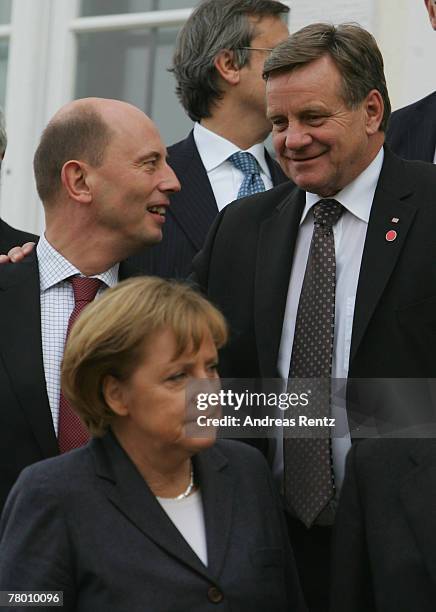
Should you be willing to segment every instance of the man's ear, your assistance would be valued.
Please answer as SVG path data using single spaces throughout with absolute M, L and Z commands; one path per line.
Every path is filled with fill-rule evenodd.
M 367 116 L 366 129 L 368 135 L 375 134 L 379 129 L 383 119 L 384 109 L 384 104 L 383 99 L 379 91 L 373 88 L 369 93 L 364 103 Z
M 124 385 L 119 379 L 111 375 L 107 375 L 103 380 L 102 387 L 102 393 L 106 403 L 117 416 L 126 416 L 128 413 L 128 408 L 125 399 Z
M 87 166 L 85 162 L 74 160 L 69 160 L 63 165 L 61 172 L 61 181 L 70 198 L 78 202 L 86 204 L 90 203 L 92 199 L 92 194 L 87 181 Z
M 425 0 L 425 2 L 431 24 L 433 29 L 436 30 L 436 4 L 435 0 Z
M 240 68 L 236 64 L 234 60 L 234 52 L 228 49 L 224 49 L 218 53 L 214 61 L 214 64 L 217 71 L 222 79 L 231 85 L 238 84 L 240 79 Z

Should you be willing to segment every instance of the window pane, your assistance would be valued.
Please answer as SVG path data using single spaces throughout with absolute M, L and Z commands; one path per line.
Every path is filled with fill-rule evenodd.
M 8 24 L 10 23 L 11 13 L 11 0 L 1 0 L 0 5 L 0 24 Z
M 8 58 L 8 42 L 4 40 L 0 40 L 0 105 L 3 109 L 5 105 L 6 87 L 7 68 Z
M 115 14 L 120 14 L 151 11 L 156 10 L 171 10 L 183 8 L 189 8 L 198 3 L 198 0 L 81 0 L 81 4 L 80 15 L 84 17 L 91 16 Z M 6 0 L 0 0 L 3 2 Z
M 81 8 L 80 15 L 85 17 L 90 16 L 131 13 L 136 12 L 143 12 L 150 11 L 154 9 L 155 0 L 81 0 Z
M 154 29 L 82 34 L 78 36 L 78 56 L 75 97 L 79 98 L 93 96 L 113 98 L 128 101 L 142 109 L 156 122 L 166 144 L 171 144 L 184 137 L 191 127 L 191 123 L 176 98 L 174 77 L 166 70 L 170 65 L 178 28 L 160 28 Z
M 158 10 L 172 10 L 184 8 L 191 8 L 199 3 L 200 0 L 158 0 Z

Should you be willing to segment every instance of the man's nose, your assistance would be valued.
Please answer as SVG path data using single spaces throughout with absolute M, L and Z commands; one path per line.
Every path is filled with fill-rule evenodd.
M 161 190 L 169 192 L 176 192 L 180 191 L 181 187 L 180 183 L 173 169 L 166 163 L 163 172 L 163 179 L 161 185 Z
M 306 126 L 298 124 L 293 124 L 288 126 L 285 137 L 285 145 L 287 149 L 292 150 L 298 150 L 303 148 L 309 145 L 312 141 L 312 137 L 308 131 Z

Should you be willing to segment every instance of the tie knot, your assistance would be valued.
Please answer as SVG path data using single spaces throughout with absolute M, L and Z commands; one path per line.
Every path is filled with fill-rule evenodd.
M 82 277 L 78 276 L 74 276 L 69 279 L 72 284 L 73 289 L 74 293 L 75 303 L 81 302 L 84 303 L 89 303 L 93 301 L 99 289 L 103 284 L 101 280 L 94 278 Z
M 326 226 L 332 228 L 339 219 L 343 212 L 343 207 L 340 203 L 333 199 L 323 199 L 316 203 L 313 209 L 314 220 L 316 225 Z
M 251 153 L 239 151 L 233 154 L 228 158 L 231 163 L 245 175 L 260 174 L 260 168 L 258 163 L 255 157 Z

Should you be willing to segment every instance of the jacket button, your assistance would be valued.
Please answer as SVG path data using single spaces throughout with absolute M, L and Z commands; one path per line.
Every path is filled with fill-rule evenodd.
M 219 603 L 224 599 L 224 595 L 223 594 L 217 587 L 213 586 L 211 586 L 208 590 L 208 598 L 210 602 L 215 603 Z

